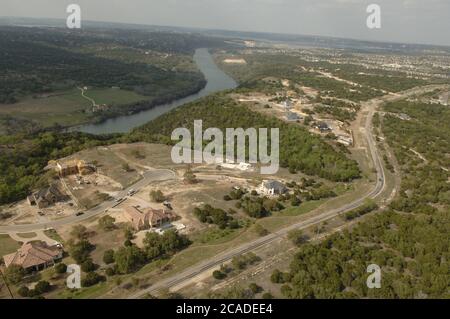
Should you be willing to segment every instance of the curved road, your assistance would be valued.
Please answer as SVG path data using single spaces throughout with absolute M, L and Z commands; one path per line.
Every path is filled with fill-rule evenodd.
M 112 200 L 103 202 L 103 203 L 89 210 L 85 211 L 83 215 L 79 216 L 72 216 L 53 221 L 51 221 L 44 223 L 31 224 L 15 225 L 0 226 L 0 234 L 15 233 L 22 233 L 33 232 L 47 229 L 65 225 L 75 224 L 101 214 L 118 204 L 114 199 Z M 169 170 L 159 169 L 157 170 L 150 170 L 145 172 L 142 176 L 143 178 L 136 183 L 118 193 L 117 198 L 125 198 L 129 190 L 133 189 L 137 191 L 146 186 L 153 181 L 162 181 L 176 178 L 174 171 Z
M 384 168 L 380 156 L 376 147 L 375 139 L 372 133 L 372 120 L 378 106 L 385 102 L 389 102 L 402 99 L 415 94 L 431 91 L 442 86 L 425 86 L 374 99 L 364 103 L 369 112 L 364 126 L 367 141 L 374 166 L 377 173 L 377 182 L 373 190 L 361 198 L 343 206 L 312 217 L 307 220 L 297 223 L 263 237 L 221 253 L 186 269 L 177 274 L 159 281 L 148 288 L 140 291 L 130 296 L 129 299 L 135 299 L 143 297 L 146 294 L 155 292 L 162 288 L 170 288 L 186 282 L 204 272 L 212 269 L 224 263 L 229 261 L 234 257 L 256 249 L 272 242 L 278 238 L 286 236 L 289 231 L 297 229 L 304 229 L 323 222 L 344 213 L 359 207 L 368 199 L 376 199 L 384 190 L 386 185 Z

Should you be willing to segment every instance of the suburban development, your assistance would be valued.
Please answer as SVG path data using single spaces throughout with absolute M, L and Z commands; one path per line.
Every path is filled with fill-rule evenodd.
M 0 299 L 427 299 L 447 299 L 450 295 L 450 100 L 450 47 L 443 45 L 421 45 L 327 37 L 95 22 L 72 31 L 55 19 L 0 18 Z M 176 149 L 178 129 L 186 130 L 190 146 L 184 149 Z M 181 150 L 195 160 L 180 163 L 173 158 Z M 264 172 L 268 160 L 277 161 L 277 170 Z M 230 137 L 216 135 L 231 129 L 244 134 Z M 245 153 L 241 158 L 229 155 L 229 147 Z M 201 119 L 202 129 L 198 137 L 196 125 Z M 214 153 L 213 160 L 205 161 L 207 152 Z

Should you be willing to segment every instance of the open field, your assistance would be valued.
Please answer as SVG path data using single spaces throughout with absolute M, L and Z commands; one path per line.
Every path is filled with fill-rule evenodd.
M 80 89 L 74 88 L 74 89 L 51 94 L 32 97 L 27 97 L 15 104 L 0 105 L 0 116 L 5 115 L 36 121 L 44 127 L 48 127 L 57 123 L 64 126 L 74 125 L 88 121 L 92 114 L 90 113 L 92 105 L 88 100 L 82 97 Z M 145 100 L 146 97 L 130 91 L 108 88 L 102 89 L 98 88 L 96 89 L 88 90 L 85 95 L 95 100 L 98 105 L 104 104 L 111 106 L 132 103 Z
M 102 105 L 100 104 L 105 104 L 111 106 L 132 103 L 148 99 L 146 97 L 134 92 L 115 88 L 111 88 L 99 89 L 96 88 L 86 91 L 85 95 L 95 100 L 97 104 Z
M 12 253 L 17 250 L 20 246 L 20 244 L 16 241 L 9 237 L 11 236 L 7 235 L 0 234 L 0 256 L 3 256 L 7 254 Z

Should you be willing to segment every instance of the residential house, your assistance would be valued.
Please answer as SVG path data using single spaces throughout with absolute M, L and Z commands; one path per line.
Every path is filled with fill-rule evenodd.
M 62 192 L 56 184 L 53 184 L 48 187 L 40 190 L 28 196 L 27 199 L 28 203 L 32 206 L 36 206 L 39 208 L 45 208 L 55 204 L 55 203 L 63 201 L 67 199 L 67 195 Z
M 159 227 L 166 223 L 176 220 L 178 216 L 170 210 L 163 209 L 159 210 L 151 208 L 141 208 L 134 206 L 129 206 L 125 208 L 125 214 L 126 218 L 130 221 L 134 229 L 138 231 L 143 230 Z
M 79 174 L 82 175 L 87 175 L 92 173 L 96 171 L 96 169 L 95 165 L 85 162 L 87 161 L 81 160 L 71 160 L 73 161 L 65 162 L 66 163 L 58 162 L 56 165 L 56 169 L 60 176 L 63 177 Z
M 260 193 L 270 196 L 279 195 L 284 194 L 287 190 L 286 186 L 282 183 L 278 181 L 274 180 L 270 180 L 266 181 L 263 181 L 259 189 Z
M 11 265 L 16 265 L 21 266 L 24 270 L 29 272 L 34 271 L 39 271 L 55 264 L 55 262 L 60 261 L 63 257 L 63 250 L 60 245 L 50 246 L 44 242 L 40 241 L 36 241 L 34 242 L 30 242 L 25 244 L 14 253 L 3 256 L 3 259 L 6 267 L 9 267 Z
M 282 105 L 283 107 L 286 111 L 291 109 L 292 107 L 292 102 L 288 99 L 284 101 Z
M 297 114 L 298 113 L 290 112 L 286 112 L 286 120 L 289 121 L 295 122 L 300 120 L 303 118 Z
M 314 127 L 319 130 L 321 131 L 319 132 L 323 132 L 322 133 L 331 131 L 331 129 L 328 125 L 328 124 L 324 122 L 320 122 Z

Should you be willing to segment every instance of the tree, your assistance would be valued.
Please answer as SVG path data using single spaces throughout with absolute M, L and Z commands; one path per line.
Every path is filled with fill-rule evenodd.
M 110 264 L 114 263 L 114 251 L 112 249 L 104 251 L 103 260 L 105 263 L 106 264 Z
M 124 246 L 127 247 L 133 246 L 133 242 L 131 240 L 127 239 L 124 241 Z
M 161 236 L 162 242 L 162 246 L 163 250 L 167 253 L 172 252 L 174 252 L 185 247 L 189 245 L 190 243 L 189 239 L 184 235 L 182 235 L 178 234 L 175 230 L 169 230 L 164 232 L 165 233 Z
M 153 259 L 158 257 L 164 254 L 172 253 L 189 245 L 190 243 L 189 239 L 186 236 L 178 234 L 175 230 L 168 230 L 162 235 L 155 233 L 149 232 L 144 239 L 144 249 L 146 253 L 148 259 Z
M 81 265 L 81 270 L 84 272 L 88 273 L 94 271 L 96 268 L 96 266 L 91 259 L 86 259 Z
M 102 276 L 95 272 L 90 272 L 86 274 L 85 278 L 82 279 L 81 282 L 82 287 L 89 287 L 94 285 L 98 283 L 106 280 L 107 279 L 103 276 Z
M 17 292 L 18 292 L 19 296 L 23 297 L 24 298 L 28 297 L 29 295 L 29 288 L 25 286 L 23 286 L 19 288 Z
M 20 283 L 25 275 L 25 271 L 22 267 L 18 265 L 13 264 L 6 268 L 4 275 L 7 281 L 12 284 L 16 284 Z
M 121 247 L 115 252 L 114 257 L 116 264 L 118 272 L 122 274 L 127 274 L 135 270 L 144 264 L 146 260 L 145 254 L 137 247 L 133 245 L 128 247 Z
M 109 268 L 106 268 L 105 273 L 108 277 L 114 276 L 115 274 L 115 269 L 111 267 L 107 267 Z
M 265 236 L 269 234 L 269 231 L 261 225 L 260 224 L 256 224 L 254 227 L 255 232 L 261 237 Z
M 161 190 L 152 190 L 150 193 L 150 199 L 154 202 L 161 203 L 165 201 L 166 199 L 166 198 L 162 192 Z
M 249 289 L 255 294 L 259 293 L 263 291 L 263 288 L 255 283 L 251 283 L 249 286 Z
M 277 269 L 275 269 L 272 274 L 270 278 L 272 283 L 284 283 L 283 273 L 281 272 Z
M 130 227 L 126 227 L 125 229 L 124 227 L 124 232 L 125 240 L 130 240 L 130 242 L 133 238 L 134 240 L 134 233 L 132 228 Z
M 51 290 L 51 286 L 49 282 L 45 281 L 39 281 L 36 285 L 34 289 L 37 294 L 41 294 L 49 292 Z
M 213 275 L 214 278 L 218 280 L 222 280 L 222 279 L 226 278 L 226 274 L 218 270 L 215 270 L 212 275 Z
M 87 228 L 84 226 L 80 224 L 73 226 L 71 231 L 70 234 L 72 237 L 78 240 L 82 240 L 87 238 L 88 236 Z
M 69 255 L 79 264 L 83 263 L 89 256 L 90 253 L 94 246 L 87 240 L 83 239 L 85 240 L 81 240 L 77 243 L 72 243 L 69 247 Z
M 291 201 L 291 205 L 295 207 L 300 206 L 301 202 L 301 200 L 296 196 L 294 196 Z
M 115 223 L 116 219 L 114 217 L 107 215 L 102 217 L 101 217 L 98 222 L 99 227 L 105 231 L 110 231 L 114 229 L 115 227 Z
M 267 292 L 262 295 L 262 299 L 274 299 L 274 296 L 269 292 Z
M 246 262 L 241 258 L 237 257 L 233 257 L 232 262 L 233 268 L 236 270 L 241 270 L 245 268 L 246 266 Z
M 55 273 L 59 274 L 63 274 L 67 272 L 67 265 L 63 263 L 59 263 L 54 266 L 55 272 Z
M 302 230 L 293 230 L 288 233 L 288 238 L 294 245 L 299 246 L 306 242 L 307 240 L 306 236 L 304 235 Z

